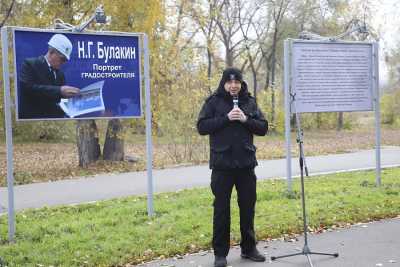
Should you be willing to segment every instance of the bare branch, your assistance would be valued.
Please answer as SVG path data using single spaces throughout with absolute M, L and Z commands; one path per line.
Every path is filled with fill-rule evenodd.
M 3 21 L 0 22 L 0 28 L 2 28 L 7 20 L 10 16 L 15 2 L 15 0 L 12 0 L 12 1 L 6 13 L 4 19 L 3 17 Z

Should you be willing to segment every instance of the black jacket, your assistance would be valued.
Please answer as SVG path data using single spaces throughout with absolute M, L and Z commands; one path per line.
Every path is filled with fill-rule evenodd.
M 57 79 L 54 78 L 54 74 L 50 70 L 44 56 L 39 56 L 41 57 L 27 59 L 23 62 L 19 78 L 18 104 L 19 118 L 23 119 L 40 118 L 63 118 L 65 114 L 58 105 L 61 98 L 61 86 L 65 84 L 64 74 L 60 71 L 56 71 Z
M 241 168 L 253 168 L 257 165 L 256 156 L 256 148 L 253 143 L 253 134 L 264 136 L 267 132 L 268 124 L 262 113 L 257 106 L 255 100 L 248 92 L 246 83 L 242 81 L 242 88 L 239 94 L 239 106 L 248 118 L 246 122 L 242 123 L 238 121 L 231 122 L 227 115 L 233 109 L 233 103 L 232 98 L 229 93 L 225 91 L 223 81 L 221 81 L 219 86 L 215 93 L 210 96 L 205 102 L 200 112 L 197 123 L 198 132 L 202 135 L 210 135 L 210 159 L 209 163 L 211 169 L 226 170 Z

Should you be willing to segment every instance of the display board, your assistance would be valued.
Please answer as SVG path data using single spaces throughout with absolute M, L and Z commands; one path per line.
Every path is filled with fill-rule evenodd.
M 141 103 L 141 69 L 140 65 L 141 53 L 139 36 L 135 34 L 121 33 L 77 33 L 23 29 L 13 28 L 15 71 L 16 81 L 15 85 L 17 101 L 17 120 L 42 120 L 106 118 L 129 118 L 142 116 Z M 49 42 L 55 34 L 64 36 L 72 43 L 72 52 L 70 52 L 70 59 L 65 61 L 58 70 L 52 69 L 46 55 L 49 50 Z M 61 95 L 60 88 L 63 84 L 81 89 L 79 95 L 69 98 Z
M 373 59 L 373 47 L 372 43 L 328 42 L 293 40 L 291 46 L 291 95 L 295 97 L 295 107 L 291 107 L 292 113 L 295 109 L 297 113 L 312 112 L 328 112 L 351 111 L 367 111 L 373 109 L 373 72 L 375 63 Z
M 285 113 L 286 168 L 286 174 L 289 192 L 292 191 L 292 149 L 291 142 L 292 138 L 291 121 L 294 113 L 299 137 L 297 138 L 298 142 L 303 135 L 299 113 L 318 112 L 375 111 L 375 130 L 376 186 L 381 185 L 380 126 L 379 61 L 379 42 L 359 42 L 341 41 L 327 38 L 323 40 L 302 40 L 288 39 L 284 41 L 284 73 L 283 78 Z

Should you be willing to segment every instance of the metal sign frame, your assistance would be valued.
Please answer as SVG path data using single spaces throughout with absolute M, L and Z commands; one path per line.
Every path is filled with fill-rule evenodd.
M 291 141 L 291 133 L 290 118 L 292 113 L 291 108 L 291 98 L 293 79 L 293 42 L 324 43 L 334 43 L 355 44 L 353 45 L 362 44 L 370 44 L 372 47 L 372 57 L 371 61 L 372 65 L 372 82 L 371 86 L 372 90 L 373 109 L 375 112 L 375 141 L 376 145 L 375 147 L 376 169 L 376 185 L 381 186 L 381 162 L 380 141 L 381 137 L 380 128 L 379 81 L 379 44 L 376 42 L 360 42 L 326 41 L 322 41 L 288 39 L 284 41 L 284 91 L 285 113 L 285 129 L 286 151 L 286 174 L 288 191 L 291 192 L 292 190 Z
M 15 224 L 14 186 L 13 146 L 12 125 L 12 108 L 16 106 L 11 100 L 10 77 L 9 55 L 8 51 L 9 47 L 9 39 L 8 34 L 10 29 L 21 29 L 21 27 L 3 26 L 1 30 L 2 57 L 4 92 L 4 106 L 6 133 L 7 161 L 7 178 L 8 200 L 8 238 L 9 242 L 14 242 L 16 229 Z M 147 176 L 148 184 L 147 188 L 148 192 L 147 205 L 148 216 L 154 216 L 153 199 L 153 191 L 154 191 L 152 170 L 153 166 L 152 135 L 152 129 L 151 125 L 152 117 L 151 109 L 150 72 L 150 56 L 148 44 L 148 36 L 144 33 L 105 32 L 89 32 L 95 34 L 116 35 L 139 36 L 139 45 L 141 41 L 139 60 L 141 60 L 141 52 L 143 52 L 143 64 L 140 62 L 139 68 L 141 72 L 140 79 L 140 86 L 143 82 L 145 86 L 145 104 L 141 99 L 141 106 L 145 105 L 146 135 L 147 172 Z M 71 31 L 67 31 L 35 29 L 34 30 L 50 32 L 71 33 Z M 142 99 L 142 86 L 139 94 Z M 122 117 L 123 120 L 129 117 Z M 32 28 L 22 28 L 25 29 L 34 29 Z M 117 117 L 107 118 L 112 119 Z M 79 32 L 73 32 L 79 34 Z M 88 34 L 86 31 L 84 34 Z

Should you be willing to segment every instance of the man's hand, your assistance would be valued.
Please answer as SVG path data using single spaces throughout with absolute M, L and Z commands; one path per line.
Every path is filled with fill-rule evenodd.
M 75 87 L 64 85 L 66 86 L 61 86 L 61 93 L 62 97 L 66 98 L 70 98 L 80 94 L 80 89 Z
M 228 113 L 228 117 L 230 121 L 234 121 L 237 120 L 243 123 L 247 121 L 247 117 L 240 108 L 234 108 Z

